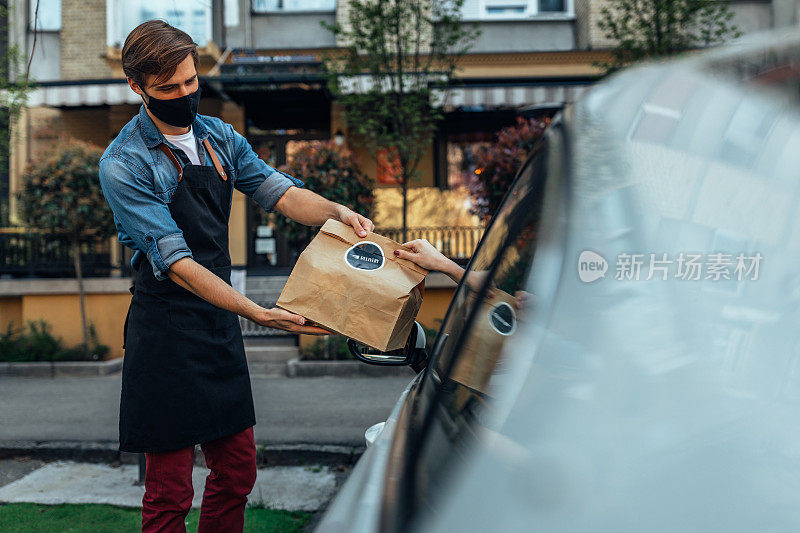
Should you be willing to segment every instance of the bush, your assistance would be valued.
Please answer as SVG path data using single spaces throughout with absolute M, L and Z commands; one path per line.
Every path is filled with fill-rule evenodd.
M 86 316 L 81 254 L 81 243 L 89 243 L 111 237 L 116 231 L 113 214 L 104 197 L 99 178 L 99 162 L 103 152 L 99 147 L 82 142 L 73 140 L 53 150 L 49 157 L 35 161 L 25 173 L 22 191 L 18 193 L 20 216 L 26 225 L 47 233 L 59 235 L 68 238 L 79 290 L 79 301 L 84 352 L 88 354 L 92 350 Z
M 81 346 L 69 348 L 63 346 L 61 340 L 54 337 L 50 331 L 50 327 L 45 321 L 28 321 L 27 332 L 22 329 L 15 330 L 12 322 L 4 333 L 0 334 L 0 361 L 7 362 L 44 362 L 67 361 L 82 361 L 103 360 L 109 351 L 108 346 L 99 344 L 95 328 L 91 324 L 89 327 L 91 340 L 89 350 Z
M 494 215 L 526 157 L 530 154 L 535 144 L 542 136 L 546 127 L 549 123 L 549 118 L 541 119 L 526 119 L 519 117 L 516 125 L 501 130 L 497 135 L 497 141 L 488 147 L 480 147 L 475 150 L 476 169 L 470 177 L 469 188 L 473 203 L 473 212 L 486 222 Z
M 91 242 L 113 236 L 116 230 L 112 212 L 104 198 L 99 181 L 99 161 L 103 151 L 98 147 L 74 139 L 53 150 L 49 157 L 36 161 L 28 167 L 23 177 L 23 189 L 18 193 L 20 217 L 27 226 L 49 232 L 65 235 L 78 242 Z
M 359 168 L 352 154 L 346 148 L 338 146 L 332 141 L 317 141 L 308 144 L 296 152 L 288 164 L 282 166 L 280 170 L 304 180 L 306 188 L 332 201 L 343 205 L 369 218 L 371 218 L 374 200 L 373 191 L 374 184 Z M 289 242 L 299 248 L 305 246 L 317 232 L 316 228 L 306 226 L 284 217 L 275 217 L 275 223 L 277 229 L 285 234 Z
M 301 351 L 302 359 L 307 360 L 348 360 L 353 358 L 347 345 L 347 338 L 340 335 L 330 335 L 318 338 L 310 347 L 306 348 Z

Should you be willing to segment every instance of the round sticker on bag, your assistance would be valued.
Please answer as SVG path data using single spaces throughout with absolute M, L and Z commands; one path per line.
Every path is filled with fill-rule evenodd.
M 507 302 L 501 302 L 494 306 L 489 312 L 489 321 L 493 329 L 502 335 L 507 336 L 514 333 L 516 325 L 516 318 L 514 310 Z
M 353 246 L 346 251 L 345 256 L 346 263 L 354 269 L 370 271 L 379 269 L 384 265 L 385 259 L 382 248 L 378 245 L 369 241 L 363 241 Z

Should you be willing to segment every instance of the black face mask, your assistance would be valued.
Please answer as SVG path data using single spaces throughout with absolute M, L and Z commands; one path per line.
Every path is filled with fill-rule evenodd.
M 154 116 L 169 125 L 177 127 L 187 127 L 191 125 L 197 113 L 201 91 L 198 85 L 198 89 L 194 92 L 181 97 L 170 99 L 158 99 L 148 95 L 147 107 Z

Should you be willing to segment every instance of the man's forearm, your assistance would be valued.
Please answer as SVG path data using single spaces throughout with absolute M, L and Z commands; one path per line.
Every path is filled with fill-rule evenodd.
M 280 308 L 267 309 L 253 302 L 233 288 L 209 270 L 189 257 L 184 257 L 172 264 L 168 271 L 169 278 L 177 284 L 216 306 L 233 312 L 263 326 L 281 329 L 295 333 L 304 333 L 316 335 L 327 334 L 332 332 L 319 327 L 305 325 L 305 318 Z
M 326 199 L 319 195 L 309 190 L 296 187 L 290 187 L 275 205 L 275 210 L 288 218 L 309 226 L 319 226 L 329 219 L 339 220 L 341 205 Z
M 193 293 L 216 306 L 233 312 L 251 320 L 256 319 L 258 314 L 265 309 L 237 291 L 212 272 L 189 257 L 184 257 L 172 264 L 167 273 L 170 279 Z

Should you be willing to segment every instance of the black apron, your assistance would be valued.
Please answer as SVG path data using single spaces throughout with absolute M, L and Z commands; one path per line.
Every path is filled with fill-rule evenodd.
M 123 361 L 119 427 L 120 451 L 142 453 L 174 450 L 213 440 L 236 433 L 255 425 L 255 415 L 249 374 L 238 317 L 235 313 L 216 307 L 169 279 L 156 281 L 149 261 L 143 261 L 135 271 L 133 294 L 124 329 L 125 353 Z M 170 213 L 181 230 L 194 259 L 230 285 L 231 264 L 228 243 L 228 224 L 232 194 L 232 185 L 206 138 L 204 145 L 214 165 L 186 165 L 183 169 L 172 151 L 164 144 L 158 146 L 172 161 L 179 173 L 178 183 L 169 206 Z

